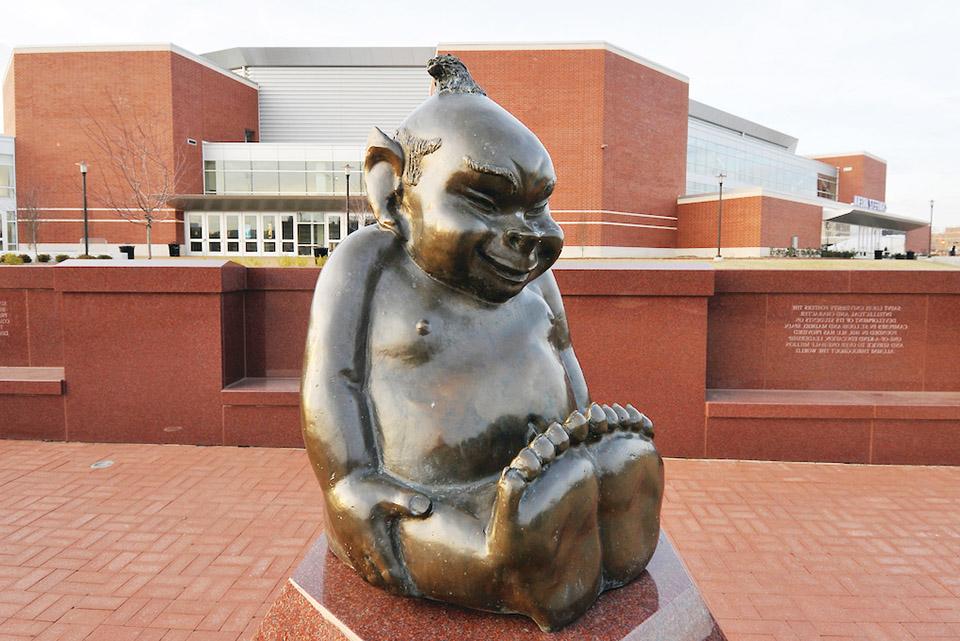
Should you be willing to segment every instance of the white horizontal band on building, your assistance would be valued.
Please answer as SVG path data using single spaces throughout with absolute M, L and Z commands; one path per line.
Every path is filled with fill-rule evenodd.
M 563 209 L 551 209 L 551 212 L 556 214 L 563 213 L 584 213 L 589 214 L 596 213 L 612 215 L 650 218 L 655 219 L 674 220 L 678 220 L 678 217 L 629 212 L 625 212 L 610 210 L 585 210 Z
M 644 228 L 662 230 L 671 230 L 676 231 L 677 227 L 670 226 L 648 225 L 636 223 L 623 223 L 607 221 L 556 221 L 561 225 L 603 225 L 627 227 Z

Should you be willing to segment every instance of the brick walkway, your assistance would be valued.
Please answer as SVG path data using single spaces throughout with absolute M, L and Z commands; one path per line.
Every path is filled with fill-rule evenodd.
M 35 639 L 161 640 L 248 639 L 307 545 L 320 532 L 319 492 L 302 451 L 141 445 L 99 445 L 0 441 L 0 641 Z M 671 460 L 667 462 L 668 493 L 663 520 L 731 641 L 845 639 L 934 640 L 960 639 L 960 468 L 915 468 Z M 94 470 L 89 465 L 105 457 L 116 462 L 112 467 Z

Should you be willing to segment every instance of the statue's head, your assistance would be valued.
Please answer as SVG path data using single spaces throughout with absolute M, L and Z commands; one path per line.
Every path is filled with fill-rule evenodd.
M 524 286 L 547 270 L 559 256 L 564 235 L 551 216 L 547 202 L 557 181 L 551 160 L 544 146 L 527 127 L 483 93 L 457 58 L 443 54 L 428 62 L 428 72 L 435 78 L 437 91 L 407 118 L 392 138 L 376 128 L 369 138 L 364 167 L 368 197 L 379 224 L 399 236 L 415 263 L 431 277 L 488 302 L 501 303 L 518 294 Z

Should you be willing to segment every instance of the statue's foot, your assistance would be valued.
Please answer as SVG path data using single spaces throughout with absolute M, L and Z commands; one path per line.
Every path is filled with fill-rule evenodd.
M 543 630 L 555 630 L 577 618 L 594 602 L 601 588 L 601 553 L 597 511 L 599 487 L 593 461 L 581 444 L 588 435 L 587 421 L 576 412 L 563 427 L 555 423 L 523 449 L 501 475 L 488 532 L 488 548 L 495 563 L 504 569 L 502 591 L 505 608 L 530 616 Z
M 641 574 L 655 551 L 659 536 L 659 520 L 664 484 L 662 460 L 653 443 L 653 423 L 628 404 L 626 409 L 617 405 L 601 407 L 595 404 L 588 413 L 591 437 L 587 447 L 593 455 L 600 484 L 598 516 L 603 554 L 604 588 L 620 586 L 634 579 Z

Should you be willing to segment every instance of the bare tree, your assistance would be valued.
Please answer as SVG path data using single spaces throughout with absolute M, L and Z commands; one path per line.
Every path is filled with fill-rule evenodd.
M 106 104 L 107 118 L 99 118 L 88 112 L 81 126 L 95 149 L 106 163 L 106 167 L 100 168 L 103 181 L 90 191 L 92 199 L 115 211 L 119 216 L 131 222 L 145 226 L 148 249 L 148 258 L 152 258 L 152 228 L 156 221 L 169 219 L 172 213 L 166 203 L 176 194 L 186 168 L 185 158 L 182 149 L 174 143 L 172 132 L 162 126 L 164 119 L 137 113 L 124 99 L 109 95 Z
M 37 246 L 40 228 L 42 223 L 40 204 L 44 195 L 43 190 L 36 184 L 25 189 L 19 190 L 17 194 L 17 217 L 18 223 L 24 230 L 29 246 L 33 248 L 34 258 L 38 256 Z

